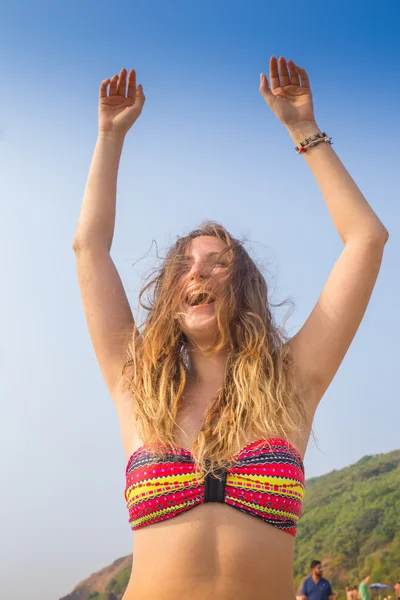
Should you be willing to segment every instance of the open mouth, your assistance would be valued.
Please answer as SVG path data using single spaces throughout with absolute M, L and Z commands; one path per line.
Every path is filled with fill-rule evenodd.
M 193 291 L 188 294 L 185 298 L 186 304 L 190 307 L 202 306 L 207 305 L 213 304 L 215 301 L 215 295 L 211 292 L 204 292 L 198 293 L 200 292 Z

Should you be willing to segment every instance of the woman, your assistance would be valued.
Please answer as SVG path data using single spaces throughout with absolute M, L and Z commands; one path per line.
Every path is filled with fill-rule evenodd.
M 259 90 L 271 110 L 285 126 L 315 176 L 344 248 L 308 320 L 295 336 L 287 340 L 272 319 L 265 280 L 241 244 L 220 225 L 208 222 L 176 243 L 148 288 L 147 315 L 141 327 L 136 328 L 120 279 L 110 255 L 114 227 L 117 172 L 125 135 L 141 113 L 146 99 L 133 70 L 115 75 L 100 84 L 99 133 L 74 241 L 79 283 L 88 327 L 104 379 L 118 414 L 127 462 L 125 492 L 131 527 L 135 531 L 132 574 L 123 600 L 213 599 L 218 600 L 294 600 L 292 573 L 294 541 L 304 490 L 303 460 L 317 405 L 331 382 L 359 326 L 377 278 L 388 233 L 351 178 L 316 123 L 307 71 L 282 58 L 270 57 L 270 77 L 261 76 Z

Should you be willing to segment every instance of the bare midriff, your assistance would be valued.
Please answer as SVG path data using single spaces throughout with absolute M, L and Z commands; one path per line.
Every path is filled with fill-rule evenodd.
M 292 575 L 294 548 L 294 537 L 256 518 L 223 504 L 211 503 L 200 505 L 171 519 L 134 531 L 132 575 L 122 600 L 206 600 L 295 600 Z

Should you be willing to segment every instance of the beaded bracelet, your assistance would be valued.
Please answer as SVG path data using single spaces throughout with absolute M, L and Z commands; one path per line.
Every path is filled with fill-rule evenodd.
M 332 140 L 325 132 L 321 133 L 319 132 L 301 142 L 295 149 L 297 154 L 305 153 L 310 148 L 322 142 L 326 142 L 332 145 Z

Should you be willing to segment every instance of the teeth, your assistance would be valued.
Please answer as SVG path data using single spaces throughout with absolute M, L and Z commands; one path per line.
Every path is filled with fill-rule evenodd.
M 192 306 L 209 303 L 215 300 L 215 299 L 214 295 L 210 292 L 203 292 L 193 291 L 188 294 L 186 298 L 187 303 Z

